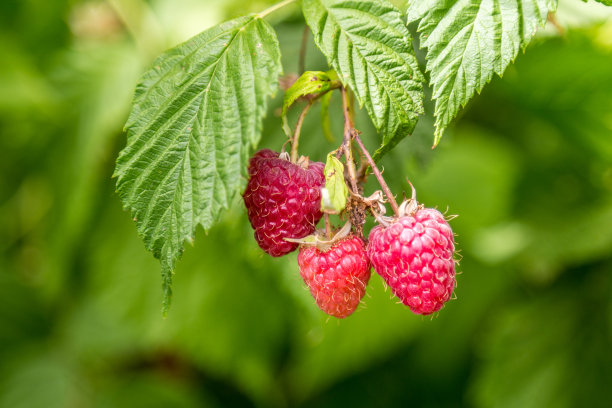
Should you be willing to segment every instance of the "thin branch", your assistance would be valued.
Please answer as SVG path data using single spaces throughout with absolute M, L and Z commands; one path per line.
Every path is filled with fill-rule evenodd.
M 302 111 L 299 116 L 296 125 L 292 138 L 290 139 L 292 144 L 291 155 L 291 161 L 295 163 L 297 160 L 298 152 L 297 152 L 301 130 L 305 117 L 309 110 L 315 102 L 328 92 L 334 89 L 341 87 L 340 81 L 332 81 L 329 90 L 310 98 L 306 98 L 307 100 L 307 104 Z
M 355 133 L 354 138 L 357 143 L 362 151 L 365 157 L 373 171 L 377 179 L 395 214 L 399 217 L 399 209 L 396 201 L 375 163 L 369 153 L 366 149 L 357 133 Z
M 354 161 L 352 155 L 352 151 L 350 142 L 348 143 L 343 142 L 343 148 L 344 152 L 347 162 L 347 167 L 349 178 L 353 192 L 358 194 L 359 192 L 356 175 Z M 350 132 L 348 137 L 350 141 Z
M 305 25 L 302 38 L 299 56 L 298 65 L 298 74 L 300 75 L 304 73 L 305 71 L 305 65 L 306 53 L 309 35 L 310 30 L 308 25 Z
M 346 88 L 340 88 L 342 96 L 343 110 L 345 122 L 344 127 L 344 138 L 342 144 L 342 148 L 346 157 L 349 179 L 353 192 L 357 194 L 359 193 L 354 160 L 352 156 L 352 149 L 351 149 L 353 134 L 355 133 L 351 109 L 349 104 L 348 95 Z

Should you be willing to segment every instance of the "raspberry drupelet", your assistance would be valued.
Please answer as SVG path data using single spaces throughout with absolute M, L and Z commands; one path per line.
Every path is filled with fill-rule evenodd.
M 329 315 L 339 318 L 344 318 L 350 315 L 355 311 L 364 295 L 370 276 L 370 263 L 361 239 L 353 235 L 349 236 L 335 243 L 327 251 L 322 251 L 314 246 L 301 246 L 297 259 L 301 276 L 307 285 L 319 308 Z
M 379 225 L 370 232 L 367 250 L 372 265 L 376 271 L 386 282 L 396 296 L 415 313 L 425 315 L 438 311 L 450 299 L 455 286 L 454 236 L 450 226 L 442 214 L 438 210 L 427 208 L 418 208 L 414 214 L 399 217 L 387 226 Z
M 301 238 L 313 233 L 322 214 L 320 210 L 321 189 L 324 184 L 324 163 L 303 161 L 299 165 L 280 157 L 279 153 L 266 149 L 257 152 L 250 160 L 248 171 L 249 179 L 243 198 L 247 209 L 249 220 L 255 232 L 255 238 L 260 247 L 269 254 L 276 257 L 284 255 L 296 249 L 299 244 L 285 241 L 285 238 Z

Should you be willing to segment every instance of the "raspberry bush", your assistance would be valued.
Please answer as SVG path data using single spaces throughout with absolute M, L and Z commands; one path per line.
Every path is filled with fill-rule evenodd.
M 304 44 L 300 53 L 299 72 L 284 75 L 277 33 L 265 18 L 297 1 L 284 0 L 261 13 L 240 17 L 214 26 L 159 56 L 138 84 L 126 126 L 128 143 L 118 156 L 115 172 L 118 193 L 133 216 L 145 245 L 161 263 L 165 314 L 170 304 L 173 272 L 186 242 L 193 241 L 198 224 L 208 230 L 241 193 L 257 243 L 269 256 L 283 256 L 300 247 L 299 268 L 318 305 L 331 316 L 344 317 L 353 312 L 363 295 L 370 267 L 362 249 L 367 247 L 367 258 L 398 298 L 416 314 L 429 314 L 439 310 L 452 297 L 455 284 L 455 243 L 450 225 L 439 211 L 422 207 L 413 199 L 398 205 L 376 164 L 405 137 L 413 132 L 424 110 L 426 73 L 432 88 L 435 122 L 432 138 L 434 148 L 458 111 L 496 75 L 501 75 L 557 6 L 557 0 L 520 0 L 508 6 L 497 0 L 444 2 L 437 0 L 411 1 L 404 10 L 385 0 L 302 0 L 300 10 L 307 25 L 303 45 L 310 35 L 328 63 L 329 71 L 306 71 Z M 333 141 L 330 119 L 344 123 L 344 131 L 326 158 L 302 156 L 299 147 L 302 126 L 313 106 L 319 104 L 323 133 Z M 285 92 L 279 122 L 288 139 L 278 140 L 274 150 L 261 150 L 251 157 L 260 140 L 269 97 L 280 88 Z M 356 105 L 365 110 L 378 134 L 379 145 L 371 155 L 354 123 Z M 414 50 L 416 43 L 407 26 L 417 30 L 420 47 L 425 50 L 424 62 L 418 60 Z M 375 176 L 381 190 L 364 192 L 365 181 Z M 342 99 L 342 112 L 334 112 L 329 101 L 334 93 Z M 337 238 L 333 225 L 347 222 L 344 238 Z M 290 114 L 294 105 L 302 106 L 294 119 Z M 368 232 L 368 218 L 380 223 Z M 325 221 L 319 231 L 314 231 L 322 215 Z M 335 263 L 341 254 L 352 261 Z M 385 216 L 388 204 L 394 215 Z

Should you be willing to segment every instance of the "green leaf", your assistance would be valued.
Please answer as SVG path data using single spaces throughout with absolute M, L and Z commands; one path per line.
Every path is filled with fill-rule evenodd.
M 266 98 L 276 91 L 278 77 L 281 72 L 279 43 L 272 27 L 255 14 L 232 20 L 209 29 L 161 55 L 150 70 L 144 74 L 136 89 L 131 113 L 126 124 L 128 135 L 127 147 L 120 153 L 116 167 L 117 189 L 126 208 L 130 209 L 147 248 L 161 261 L 164 297 L 163 308 L 165 314 L 170 304 L 172 275 L 176 262 L 182 253 L 184 240 L 192 241 L 197 224 L 209 229 L 240 190 L 250 149 L 258 144 L 266 108 Z
M 315 96 L 323 94 L 332 89 L 341 87 L 335 72 L 333 71 L 324 72 L 320 71 L 305 71 L 286 92 L 284 98 L 281 116 L 282 126 L 284 131 L 288 137 L 293 136 L 287 120 L 287 111 L 292 104 L 301 97 Z
M 596 1 L 607 6 L 612 6 L 612 0 L 594 0 Z
M 365 107 L 376 128 L 382 135 L 382 145 L 375 154 L 375 159 L 379 159 L 382 155 L 415 129 L 419 114 L 423 113 L 423 77 L 419 69 L 411 42 L 411 37 L 403 21 L 400 11 L 386 0 L 304 0 L 302 4 L 304 16 L 313 33 L 315 41 L 344 84 L 350 86 L 361 106 Z
M 333 211 L 337 213 L 341 212 L 346 206 L 348 194 L 348 188 L 346 185 L 344 178 L 344 167 L 341 161 L 332 153 L 327 155 L 326 165 L 324 169 L 325 179 L 325 188 L 321 202 L 322 211 Z
M 434 135 L 434 146 L 438 144 L 445 129 L 463 106 L 492 79 L 494 73 L 501 76 L 506 68 L 516 57 L 520 49 L 525 49 L 538 27 L 545 23 L 548 13 L 556 9 L 557 0 L 420 0 L 411 2 L 408 9 L 408 23 L 417 21 L 422 47 L 427 49 L 427 69 L 431 74 L 431 80 L 435 102 L 436 129 Z

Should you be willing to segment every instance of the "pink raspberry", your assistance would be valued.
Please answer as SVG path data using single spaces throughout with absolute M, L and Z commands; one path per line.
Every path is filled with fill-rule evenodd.
M 351 235 L 335 243 L 326 251 L 322 251 L 313 246 L 302 246 L 297 257 L 300 273 L 320 309 L 326 313 L 338 318 L 344 318 L 352 314 L 356 309 L 365 293 L 366 286 L 370 277 L 370 264 L 362 240 L 355 236 Z
M 255 231 L 255 238 L 261 248 L 272 256 L 282 256 L 296 249 L 299 244 L 285 241 L 284 238 L 302 238 L 313 233 L 317 223 L 322 215 L 320 208 L 321 189 L 324 185 L 323 163 L 317 162 L 307 162 L 302 166 L 279 157 L 279 153 L 265 149 L 257 152 L 250 160 L 248 171 L 249 179 L 243 198 L 247 209 L 250 222 Z
M 425 208 L 416 210 L 413 216 L 402 216 L 386 227 L 379 225 L 370 232 L 367 253 L 374 269 L 386 282 L 396 296 L 415 313 L 426 315 L 439 310 L 450 298 L 455 286 L 454 238 L 452 230 L 442 214 L 434 209 Z

